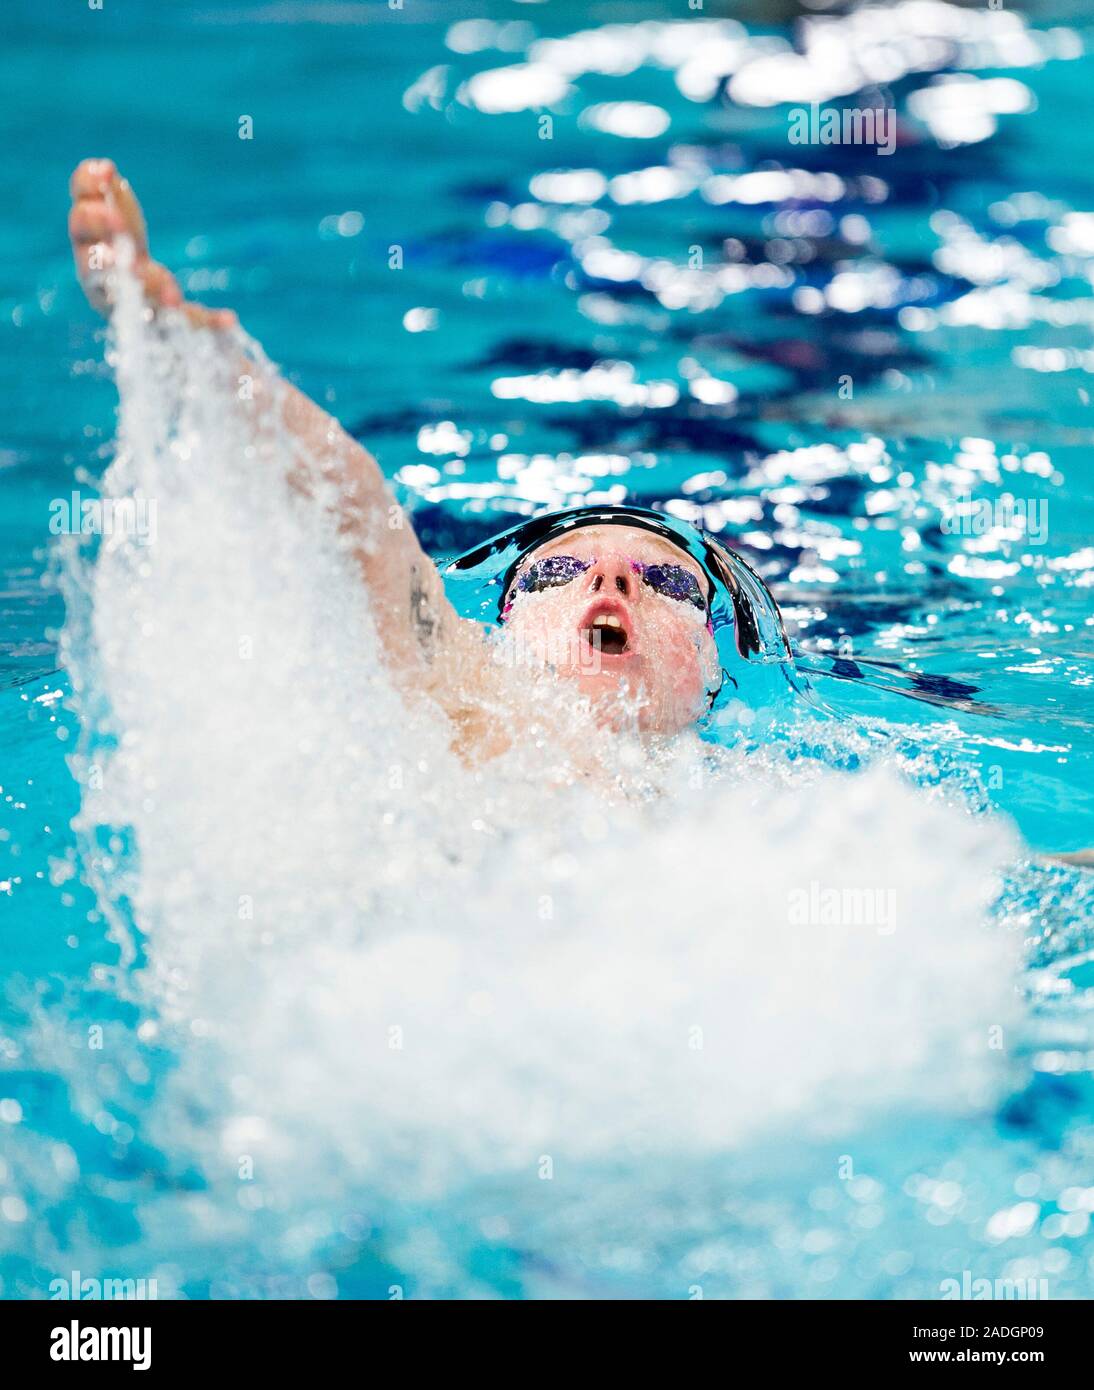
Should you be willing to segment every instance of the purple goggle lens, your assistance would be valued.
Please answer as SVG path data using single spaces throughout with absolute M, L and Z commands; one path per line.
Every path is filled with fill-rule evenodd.
M 631 560 L 631 569 L 648 586 L 661 596 L 690 604 L 705 612 L 708 606 L 697 577 L 690 571 L 682 566 L 669 563 L 647 564 Z M 552 555 L 532 563 L 518 578 L 514 587 L 521 592 L 533 593 L 568 584 L 588 570 L 597 561 L 566 555 Z M 511 606 L 511 597 L 505 610 Z

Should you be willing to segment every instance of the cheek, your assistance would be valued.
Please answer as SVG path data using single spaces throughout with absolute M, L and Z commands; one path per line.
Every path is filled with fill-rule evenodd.
M 659 623 L 658 640 L 659 658 L 655 664 L 656 682 L 675 704 L 691 705 L 698 702 L 705 703 L 705 693 L 720 682 L 720 670 L 716 648 L 713 638 L 703 622 L 686 619 Z
M 709 663 L 704 661 L 702 654 L 693 642 L 680 643 L 678 651 L 674 652 L 669 668 L 669 679 L 671 687 L 678 697 L 689 700 L 697 698 L 707 687 L 709 679 L 707 674 Z
M 521 595 L 515 601 L 504 624 L 506 640 L 527 659 L 538 665 L 549 664 L 561 669 L 567 666 L 567 644 L 561 639 L 574 625 L 568 619 L 566 596 L 561 592 L 530 595 Z
M 669 607 L 659 607 L 647 615 L 641 636 L 644 644 L 660 652 L 671 665 L 681 664 L 692 674 L 704 668 L 717 657 L 714 642 L 704 617 L 693 608 L 683 608 L 677 603 Z

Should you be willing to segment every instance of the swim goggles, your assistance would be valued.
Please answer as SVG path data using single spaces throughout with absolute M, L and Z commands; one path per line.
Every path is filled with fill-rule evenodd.
M 588 526 L 623 525 L 645 530 L 671 543 L 698 563 L 710 581 L 710 594 L 702 597 L 694 574 L 680 565 L 645 565 L 640 577 L 656 591 L 704 607 L 720 650 L 733 646 L 737 657 L 753 663 L 788 663 L 793 658 L 779 608 L 763 580 L 741 556 L 710 535 L 671 515 L 636 506 L 574 507 L 528 519 L 459 556 L 441 569 L 452 598 L 464 597 L 457 605 L 467 616 L 505 621 L 515 583 L 519 592 L 522 582 L 543 587 L 571 581 L 592 562 L 557 554 L 527 564 L 534 552 L 550 542 Z

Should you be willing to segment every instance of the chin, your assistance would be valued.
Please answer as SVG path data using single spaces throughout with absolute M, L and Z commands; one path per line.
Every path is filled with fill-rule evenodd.
M 575 681 L 582 695 L 591 701 L 597 722 L 603 726 L 618 730 L 636 727 L 642 733 L 673 735 L 693 725 L 701 716 L 704 706 L 699 691 L 650 689 L 634 677 L 601 672 L 596 674 L 575 674 Z

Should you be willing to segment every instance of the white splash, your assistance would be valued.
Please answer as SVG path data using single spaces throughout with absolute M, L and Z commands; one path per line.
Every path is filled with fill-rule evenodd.
M 653 755 L 622 739 L 611 793 L 566 774 L 565 760 L 537 734 L 499 761 L 470 769 L 450 753 L 441 715 L 407 707 L 386 679 L 364 594 L 321 506 L 285 485 L 295 446 L 268 420 L 259 440 L 237 398 L 255 345 L 148 324 L 132 292 L 117 314 L 115 359 L 122 400 L 118 453 L 102 491 L 156 498 L 160 528 L 155 546 L 111 537 L 92 563 L 69 559 L 71 614 L 65 649 L 85 720 L 96 733 L 84 755 L 103 769 L 82 803 L 85 839 L 104 826 L 131 829 L 137 852 L 103 868 L 102 897 L 128 892 L 138 958 L 123 982 L 178 1059 L 155 1120 L 163 1147 L 195 1153 L 221 1211 L 240 1222 L 238 1163 L 251 1159 L 263 1183 L 246 1240 L 263 1243 L 263 1211 L 338 1210 L 363 1190 L 375 1201 L 430 1198 L 592 1163 L 634 1177 L 656 1156 L 670 1190 L 694 1162 L 732 1154 L 763 1134 L 839 1134 L 878 1108 L 962 1112 L 989 1104 L 1006 1077 L 989 1033 L 1015 1017 L 1013 947 L 985 922 L 993 872 L 1013 851 L 1001 827 L 928 799 L 889 770 L 849 776 L 772 753 L 750 759 L 687 740 Z M 880 889 L 894 907 L 892 922 L 798 921 L 794 900 Z

